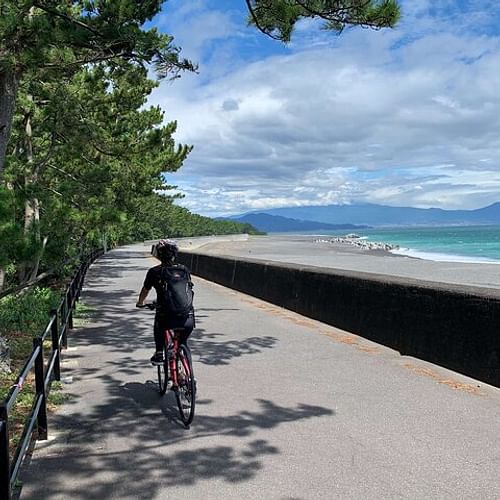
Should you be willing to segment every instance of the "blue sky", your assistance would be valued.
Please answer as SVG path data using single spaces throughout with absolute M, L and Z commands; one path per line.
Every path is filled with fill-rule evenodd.
M 177 141 L 194 145 L 194 150 L 178 173 L 167 175 L 167 180 L 187 196 L 179 203 L 198 213 L 209 215 L 233 214 L 282 206 L 367 202 L 420 207 L 477 208 L 500 200 L 500 4 L 492 1 L 411 0 L 402 2 L 403 19 L 395 30 L 374 31 L 353 27 L 339 36 L 318 29 L 318 23 L 304 22 L 298 26 L 290 44 L 285 46 L 246 26 L 247 14 L 244 0 L 168 0 L 153 24 L 166 33 L 172 34 L 183 55 L 200 64 L 199 75 L 187 74 L 172 83 L 163 82 L 150 98 L 150 103 L 162 105 L 168 120 L 178 120 Z

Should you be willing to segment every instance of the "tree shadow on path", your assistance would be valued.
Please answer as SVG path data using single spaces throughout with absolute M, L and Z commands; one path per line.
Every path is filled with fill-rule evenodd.
M 220 480 L 230 483 L 240 483 L 251 480 L 263 468 L 265 457 L 280 454 L 280 449 L 262 437 L 262 431 L 269 431 L 286 423 L 335 415 L 331 409 L 301 403 L 294 407 L 280 406 L 267 399 L 258 400 L 259 410 L 239 412 L 231 415 L 217 416 L 198 413 L 191 429 L 187 430 L 178 424 L 174 398 L 170 395 L 160 399 L 152 380 L 145 383 L 128 383 L 122 386 L 115 385 L 107 401 L 97 405 L 86 415 L 77 413 L 70 416 L 59 416 L 58 428 L 62 430 L 59 445 L 48 454 L 32 464 L 29 494 L 36 499 L 63 498 L 82 499 L 95 498 L 155 498 L 164 489 L 189 486 L 203 481 Z M 206 437 L 237 437 L 236 444 L 208 444 Z M 213 402 L 200 400 L 199 409 Z M 33 488 L 33 484 L 38 475 L 38 487 Z M 252 435 L 260 430 L 259 437 Z M 117 384 L 110 378 L 109 383 Z M 50 478 L 47 482 L 41 478 Z

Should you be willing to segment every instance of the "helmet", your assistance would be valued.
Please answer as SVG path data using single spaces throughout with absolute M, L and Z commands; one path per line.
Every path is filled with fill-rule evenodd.
M 167 239 L 161 239 L 156 246 L 156 252 L 157 256 L 162 262 L 167 261 L 173 260 L 176 258 L 179 249 L 177 244 L 175 241 Z

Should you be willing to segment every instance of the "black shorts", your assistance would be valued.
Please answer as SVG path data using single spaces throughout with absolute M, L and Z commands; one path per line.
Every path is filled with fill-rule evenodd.
M 180 337 L 182 343 L 184 343 L 187 339 L 195 327 L 195 320 L 194 311 L 191 311 L 187 317 L 178 317 L 168 316 L 160 312 L 156 314 L 154 326 L 155 336 L 159 335 L 163 336 L 165 330 L 168 329 L 182 330 Z

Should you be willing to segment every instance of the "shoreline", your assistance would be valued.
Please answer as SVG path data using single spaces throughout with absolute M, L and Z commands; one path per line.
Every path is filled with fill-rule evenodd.
M 359 246 L 340 242 L 314 243 L 318 236 L 290 234 L 251 236 L 245 241 L 214 241 L 201 246 L 198 251 L 211 255 L 246 258 L 282 263 L 289 263 L 349 271 L 355 271 L 448 284 L 475 286 L 500 289 L 500 262 L 473 262 L 460 259 L 432 260 L 425 259 L 413 253 L 407 254 L 404 249 L 386 250 L 384 244 L 377 247 Z
M 484 258 L 460 255 L 461 254 L 451 254 L 427 251 L 408 248 L 398 248 L 400 249 L 390 251 L 391 254 L 396 255 L 406 256 L 423 260 L 438 262 L 450 262 L 476 264 L 485 264 L 500 265 L 500 260 L 496 260 Z
M 487 264 L 500 264 L 500 239 L 497 238 L 485 243 L 491 245 L 490 249 L 485 248 L 486 256 L 482 254 L 483 250 L 480 246 L 472 251 L 467 245 L 463 252 L 456 246 L 463 241 L 451 241 L 451 246 L 445 245 L 438 241 L 435 249 L 428 245 L 412 245 L 410 241 L 405 241 L 405 233 L 399 239 L 392 234 L 393 230 L 398 230 L 398 228 L 370 228 L 370 230 L 360 230 L 360 234 L 341 234 L 337 233 L 323 234 L 304 233 L 300 235 L 296 233 L 281 233 L 290 236 L 311 236 L 320 241 L 332 241 L 351 244 L 369 249 L 370 247 L 383 248 L 394 254 L 420 259 L 438 262 L 449 262 Z M 401 228 L 405 230 L 422 230 L 437 229 L 425 226 L 421 228 L 407 227 Z M 457 227 L 444 226 L 439 228 L 446 234 Z M 384 239 L 385 230 L 392 230 L 388 235 L 388 240 Z M 461 235 L 452 234 L 452 238 L 465 238 Z M 463 226 L 467 229 L 473 227 L 484 227 L 482 226 Z M 500 225 L 492 226 L 500 231 Z M 279 233 L 271 233 L 270 236 L 278 236 Z M 463 229 L 462 225 L 457 228 Z M 496 247 L 494 241 L 498 242 Z
M 426 260 L 436 262 L 447 262 L 487 264 L 500 265 L 500 260 L 469 256 L 458 254 L 452 254 L 401 247 L 398 245 L 385 242 L 373 241 L 363 237 L 353 234 L 353 235 L 326 237 L 318 237 L 314 239 L 314 243 L 325 244 L 332 244 L 351 245 L 363 250 L 372 251 L 385 252 L 390 255 L 399 255 L 422 260 Z
M 496 259 L 460 254 L 447 253 L 429 250 L 420 250 L 416 248 L 409 248 L 394 244 L 381 241 L 370 241 L 367 236 L 360 236 L 356 234 L 351 235 L 337 236 L 316 235 L 314 241 L 316 243 L 338 243 L 342 245 L 351 245 L 363 250 L 374 251 L 384 251 L 391 255 L 398 255 L 408 257 L 415 259 L 426 260 L 434 262 L 455 262 L 467 264 L 487 264 L 500 265 L 500 259 Z

